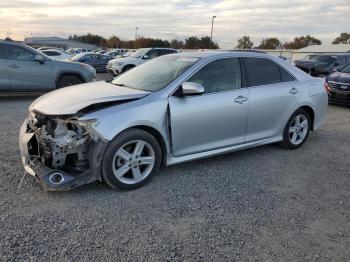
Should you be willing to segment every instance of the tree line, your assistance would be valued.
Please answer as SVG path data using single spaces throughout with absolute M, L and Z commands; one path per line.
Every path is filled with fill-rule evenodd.
M 116 36 L 113 36 L 109 38 L 105 38 L 102 36 L 89 33 L 85 35 L 73 35 L 69 36 L 69 39 L 96 45 L 102 48 L 122 48 L 133 49 L 151 47 L 162 47 L 180 49 L 215 49 L 220 48 L 218 44 L 211 41 L 210 36 L 200 37 L 192 36 L 187 38 L 184 40 L 174 39 L 170 41 L 156 38 L 143 37 L 139 37 L 134 40 L 123 40 Z M 295 37 L 293 41 L 287 42 L 283 42 L 277 38 L 273 37 L 263 38 L 257 47 L 254 45 L 249 36 L 243 36 L 237 40 L 237 43 L 232 47 L 235 49 L 250 49 L 254 48 L 261 49 L 298 49 L 312 45 L 318 45 L 323 44 L 321 40 L 309 35 L 303 36 Z M 333 44 L 350 44 L 350 33 L 341 33 L 338 37 L 334 39 Z
M 306 47 L 312 45 L 318 45 L 322 44 L 322 41 L 310 35 L 295 37 L 293 41 L 288 42 L 284 42 L 284 43 L 277 38 L 274 37 L 270 38 L 266 38 L 262 39 L 259 45 L 254 48 L 261 49 L 298 49 Z M 237 40 L 237 42 L 234 48 L 241 49 L 251 49 L 254 47 L 254 43 L 251 41 L 249 36 L 243 36 Z M 341 33 L 338 37 L 333 40 L 332 44 L 350 44 L 350 33 Z
M 93 44 L 98 46 L 102 48 L 123 48 L 132 49 L 152 47 L 162 47 L 180 49 L 207 49 L 211 48 L 215 49 L 219 48 L 218 44 L 211 41 L 210 37 L 207 36 L 199 38 L 200 37 L 193 36 L 186 38 L 183 42 L 183 40 L 174 39 L 169 41 L 156 38 L 143 37 L 139 37 L 134 40 L 123 40 L 116 36 L 113 36 L 107 39 L 99 35 L 89 33 L 85 35 L 73 35 L 69 36 L 69 39 L 79 41 L 84 43 Z

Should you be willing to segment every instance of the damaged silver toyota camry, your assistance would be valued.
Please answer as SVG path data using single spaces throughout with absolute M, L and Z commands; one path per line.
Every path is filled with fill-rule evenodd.
M 221 52 L 217 51 L 174 54 L 160 57 L 143 64 L 109 81 L 84 84 L 59 89 L 40 97 L 31 104 L 27 117 L 21 128 L 19 140 L 21 155 L 26 172 L 36 177 L 45 189 L 51 191 L 68 190 L 95 181 L 104 181 L 113 188 L 126 189 L 135 189 L 145 184 L 158 172 L 161 165 L 170 165 L 191 160 L 277 142 L 289 149 L 296 149 L 303 145 L 311 131 L 317 129 L 325 120 L 328 98 L 321 79 L 314 78 L 279 58 L 256 52 Z

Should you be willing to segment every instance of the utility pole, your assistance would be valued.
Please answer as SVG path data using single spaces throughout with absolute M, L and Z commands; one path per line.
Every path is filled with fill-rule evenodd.
M 211 34 L 210 41 L 211 39 L 210 44 L 210 50 L 212 47 L 212 42 L 213 28 L 214 18 L 215 20 L 216 16 L 212 16 L 212 21 L 211 30 Z
M 135 41 L 137 39 L 137 35 L 138 27 L 135 27 Z

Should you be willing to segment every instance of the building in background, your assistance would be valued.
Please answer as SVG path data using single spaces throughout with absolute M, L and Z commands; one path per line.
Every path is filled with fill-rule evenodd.
M 59 48 L 66 50 L 70 48 L 81 48 L 90 49 L 92 50 L 97 49 L 97 46 L 92 44 L 88 44 L 77 41 L 62 38 L 58 37 L 29 37 L 24 39 L 24 43 L 27 45 L 34 47 L 43 47 L 45 46 Z

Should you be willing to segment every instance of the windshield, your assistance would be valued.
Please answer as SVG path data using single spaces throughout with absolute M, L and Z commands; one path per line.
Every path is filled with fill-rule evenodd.
M 130 56 L 130 57 L 139 58 L 145 55 L 150 49 L 149 49 L 143 48 L 145 49 L 140 49 L 136 51 L 131 55 Z
M 349 64 L 345 66 L 341 71 L 341 72 L 350 74 L 350 64 Z
M 306 56 L 301 60 L 306 61 L 311 60 L 314 56 L 315 58 L 315 55 L 308 55 Z
M 328 64 L 334 62 L 336 59 L 336 57 L 330 56 L 315 56 L 310 59 L 311 61 L 320 62 L 326 63 Z
M 191 57 L 169 56 L 161 56 L 143 64 L 115 78 L 112 82 L 112 84 L 148 91 L 152 92 L 160 90 L 169 84 L 178 77 L 189 68 L 198 61 L 198 58 Z

